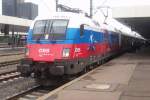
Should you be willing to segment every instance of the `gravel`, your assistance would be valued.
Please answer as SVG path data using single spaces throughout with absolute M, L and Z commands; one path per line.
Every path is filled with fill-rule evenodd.
M 30 88 L 34 87 L 35 86 L 39 84 L 36 84 L 35 80 L 31 78 L 20 78 L 18 79 L 17 79 L 13 81 L 8 82 L 3 84 L 0 84 L 0 100 L 5 100 L 10 97 L 12 97 L 14 95 L 27 90 Z

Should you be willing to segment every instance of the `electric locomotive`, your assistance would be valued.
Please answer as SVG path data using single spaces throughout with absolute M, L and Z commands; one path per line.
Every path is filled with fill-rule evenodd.
M 26 55 L 25 59 L 22 59 L 20 65 L 19 64 L 18 69 L 21 73 L 21 75 L 25 76 L 30 76 L 32 73 L 36 78 L 45 79 L 49 79 L 52 77 L 72 75 L 74 75 L 86 70 L 87 66 L 89 66 L 95 63 L 101 63 L 103 60 L 116 54 L 124 49 L 123 42 L 123 36 L 122 34 L 114 30 L 116 29 L 102 28 L 99 24 L 99 23 L 91 19 L 80 14 L 71 13 L 65 12 L 59 12 L 47 17 L 37 17 L 32 24 L 28 33 L 27 43 L 26 50 Z M 124 39 L 126 47 L 131 47 L 126 39 Z

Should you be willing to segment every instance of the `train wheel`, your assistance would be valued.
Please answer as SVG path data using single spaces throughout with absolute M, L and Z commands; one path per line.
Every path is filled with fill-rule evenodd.
M 86 66 L 83 70 L 83 73 L 86 73 L 87 72 L 87 68 Z
M 101 61 L 98 61 L 97 64 L 99 67 L 101 65 Z
M 94 65 L 90 65 L 89 68 L 90 70 L 94 69 Z
M 103 65 L 105 63 L 105 59 L 103 59 L 101 61 Z
M 86 67 L 78 74 L 81 75 L 82 75 L 86 73 L 87 71 L 87 67 Z
M 99 64 L 100 65 L 102 65 L 102 61 L 100 59 Z

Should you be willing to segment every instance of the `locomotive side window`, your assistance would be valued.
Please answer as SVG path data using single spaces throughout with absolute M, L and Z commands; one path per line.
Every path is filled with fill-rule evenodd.
M 108 41 L 108 34 L 109 34 L 107 30 L 104 30 L 104 41 Z
M 80 36 L 83 36 L 84 32 L 84 24 L 80 25 Z

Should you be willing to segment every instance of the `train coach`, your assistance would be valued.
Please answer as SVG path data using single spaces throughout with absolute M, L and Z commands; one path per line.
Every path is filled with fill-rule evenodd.
M 137 40 L 135 39 L 137 38 L 126 35 L 121 34 L 121 32 L 116 30 L 112 28 L 104 27 L 97 22 L 89 18 L 79 14 L 58 12 L 60 13 L 53 14 L 52 16 L 44 17 L 37 17 L 34 21 L 29 30 L 28 35 L 26 50 L 26 55 L 25 59 L 22 59 L 20 65 L 18 66 L 18 70 L 20 71 L 23 76 L 27 76 L 34 75 L 35 78 L 42 79 L 50 79 L 53 77 L 58 77 L 65 76 L 74 75 L 86 70 L 88 67 L 93 65 L 94 64 L 98 64 L 107 59 L 123 51 L 129 50 L 130 49 L 134 47 L 134 43 L 130 40 Z

